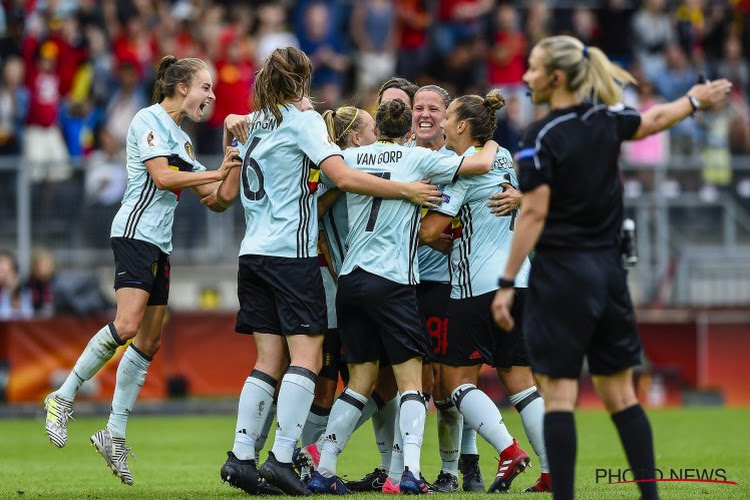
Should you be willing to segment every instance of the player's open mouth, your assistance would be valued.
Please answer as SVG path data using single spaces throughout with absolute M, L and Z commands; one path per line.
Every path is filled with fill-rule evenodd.
M 419 128 L 420 129 L 425 130 L 433 128 L 433 124 L 429 122 L 419 122 L 418 126 Z

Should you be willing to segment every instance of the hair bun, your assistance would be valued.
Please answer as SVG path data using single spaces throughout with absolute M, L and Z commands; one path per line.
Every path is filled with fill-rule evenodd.
M 492 110 L 498 110 L 502 108 L 506 104 L 505 98 L 498 89 L 493 89 L 487 93 L 482 103 L 487 107 Z
M 388 110 L 390 114 L 393 118 L 399 118 L 405 112 L 406 108 L 406 104 L 399 98 L 394 99 L 390 100 L 388 106 Z

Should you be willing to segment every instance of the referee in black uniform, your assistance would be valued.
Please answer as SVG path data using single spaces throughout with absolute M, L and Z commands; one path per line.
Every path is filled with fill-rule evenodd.
M 602 51 L 565 35 L 543 39 L 533 48 L 524 78 L 534 104 L 549 104 L 550 113 L 527 129 L 517 156 L 524 201 L 516 227 L 511 253 L 493 304 L 494 319 L 506 330 L 512 329 L 513 280 L 525 256 L 536 247 L 524 314 L 524 329 L 532 367 L 541 386 L 546 404 L 544 430 L 554 500 L 574 499 L 574 470 L 576 454 L 576 434 L 573 416 L 583 358 L 587 357 L 595 388 L 613 419 L 636 479 L 654 479 L 654 451 L 650 424 L 635 395 L 631 368 L 641 363 L 641 346 L 620 253 L 620 235 L 623 218 L 622 186 L 617 163 L 622 141 L 637 140 L 666 129 L 700 109 L 704 109 L 724 99 L 731 89 L 729 81 L 721 80 L 693 86 L 686 96 L 669 103 L 654 106 L 642 114 L 618 104 L 622 85 L 635 82 L 631 74 L 612 64 Z M 659 498 L 655 482 L 638 482 L 643 500 Z M 583 97 L 593 97 L 594 103 L 583 102 Z

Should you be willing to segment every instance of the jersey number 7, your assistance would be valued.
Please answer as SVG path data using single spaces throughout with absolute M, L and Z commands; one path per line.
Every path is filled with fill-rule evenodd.
M 384 198 L 379 197 L 375 197 L 372 201 L 372 205 L 370 213 L 367 224 L 365 230 L 367 232 L 372 232 L 374 229 L 383 199 Z M 391 177 L 391 172 L 370 172 L 370 174 L 383 179 L 389 180 Z

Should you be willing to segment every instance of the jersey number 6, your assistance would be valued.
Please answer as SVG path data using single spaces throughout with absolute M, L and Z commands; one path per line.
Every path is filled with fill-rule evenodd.
M 251 142 L 245 155 L 242 166 L 242 181 L 243 191 L 246 198 L 251 201 L 258 201 L 265 197 L 264 182 L 264 177 L 259 164 L 251 155 L 253 151 L 257 146 L 261 140 L 259 137 L 255 137 Z M 248 176 L 248 167 L 250 167 L 255 173 L 258 183 L 258 187 L 256 191 L 253 191 L 250 186 L 250 180 Z
M 379 197 L 374 197 L 372 201 L 372 205 L 370 213 L 367 224 L 365 230 L 367 232 L 372 232 L 375 226 L 380 208 L 383 200 L 383 198 Z M 383 179 L 389 180 L 391 177 L 391 172 L 370 172 L 370 174 Z

